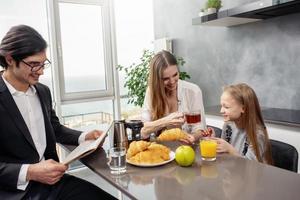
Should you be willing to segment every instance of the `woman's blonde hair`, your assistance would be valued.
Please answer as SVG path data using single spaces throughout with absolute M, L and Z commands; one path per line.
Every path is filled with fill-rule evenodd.
M 163 50 L 155 55 L 152 59 L 150 63 L 150 70 L 148 80 L 148 85 L 150 92 L 151 106 L 152 116 L 152 120 L 156 120 L 161 118 L 166 114 L 167 108 L 167 98 L 164 84 L 163 79 L 163 73 L 165 69 L 169 66 L 176 65 L 177 67 L 177 61 L 174 55 L 167 51 Z
M 268 135 L 267 131 L 262 115 L 261 110 L 258 99 L 253 89 L 245 83 L 240 84 L 225 86 L 223 90 L 224 92 L 228 92 L 234 99 L 242 105 L 244 109 L 244 113 L 242 113 L 241 117 L 241 121 L 240 125 L 245 129 L 248 138 L 254 149 L 255 154 L 259 162 L 263 162 L 263 159 L 260 154 L 257 139 L 257 130 L 262 129 L 265 139 L 265 147 L 266 151 L 264 152 L 264 156 L 268 164 L 272 164 L 271 149 Z

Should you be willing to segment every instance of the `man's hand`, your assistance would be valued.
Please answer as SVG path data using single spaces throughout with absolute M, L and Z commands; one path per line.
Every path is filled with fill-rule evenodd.
M 65 172 L 68 168 L 68 166 L 57 162 L 51 159 L 48 160 L 39 162 L 39 163 L 34 164 L 30 164 L 28 168 L 27 175 L 26 179 L 29 181 L 31 180 L 39 182 L 46 184 L 52 185 L 59 181 L 64 174 Z
M 99 130 L 92 130 L 94 131 L 90 131 L 90 132 L 86 134 L 85 139 L 86 140 L 95 140 L 100 137 L 101 134 L 103 134 L 103 132 Z
M 85 140 L 95 140 L 99 138 L 103 133 L 104 135 L 103 131 L 98 130 L 95 130 L 91 131 L 88 133 L 87 134 L 85 137 Z M 99 146 L 100 147 L 102 146 L 105 140 L 106 139 L 103 139 Z

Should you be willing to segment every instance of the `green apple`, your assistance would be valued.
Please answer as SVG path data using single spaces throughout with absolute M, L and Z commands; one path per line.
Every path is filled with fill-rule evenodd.
M 195 159 L 195 152 L 192 147 L 186 145 L 182 145 L 178 147 L 175 152 L 175 159 L 177 163 L 181 166 L 185 166 L 184 167 L 192 165 Z

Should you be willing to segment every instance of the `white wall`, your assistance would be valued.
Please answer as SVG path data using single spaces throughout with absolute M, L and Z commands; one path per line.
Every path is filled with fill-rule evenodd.
M 297 150 L 299 154 L 300 152 L 300 128 L 294 127 L 285 126 L 266 123 L 270 139 L 272 139 L 284 142 L 293 145 Z M 222 128 L 223 124 L 223 118 L 219 116 L 207 115 L 206 116 L 206 123 L 209 125 L 215 126 L 221 128 Z M 300 164 L 300 159 L 298 159 L 298 173 L 300 173 L 300 168 L 299 170 Z

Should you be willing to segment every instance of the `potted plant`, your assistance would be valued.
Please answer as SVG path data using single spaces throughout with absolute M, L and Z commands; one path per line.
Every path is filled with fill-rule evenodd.
M 218 12 L 219 10 L 222 6 L 222 1 L 220 0 L 207 0 L 206 5 L 207 14 L 210 14 Z
M 129 99 L 127 103 L 142 107 L 147 87 L 147 84 L 149 72 L 149 66 L 150 62 L 154 55 L 154 52 L 149 50 L 144 50 L 141 58 L 138 64 L 133 63 L 133 64 L 127 67 L 119 65 L 118 64 L 117 69 L 120 71 L 124 71 L 125 73 L 125 81 L 124 85 L 128 90 L 128 95 Z M 178 77 L 182 80 L 189 79 L 190 77 L 186 72 L 182 71 L 180 71 L 180 77 Z M 185 63 L 184 59 L 180 57 L 176 57 L 178 63 L 178 67 L 182 67 Z

